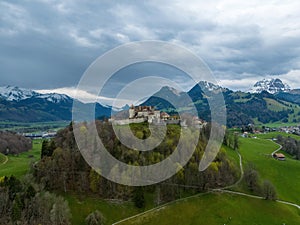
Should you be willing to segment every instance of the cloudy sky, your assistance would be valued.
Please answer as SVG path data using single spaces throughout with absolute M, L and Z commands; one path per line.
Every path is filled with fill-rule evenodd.
M 0 86 L 12 85 L 39 90 L 55 90 L 67 93 L 73 92 L 85 70 L 96 58 L 115 47 L 132 41 L 153 40 L 167 41 L 184 46 L 203 59 L 212 71 L 221 85 L 234 89 L 246 90 L 258 80 L 263 78 L 276 77 L 280 78 L 294 88 L 300 88 L 300 1 L 296 0 L 292 1 L 244 1 L 230 0 L 208 1 L 191 0 L 187 1 L 172 0 L 168 1 L 125 1 L 111 1 L 107 0 L 95 1 L 55 0 L 8 1 L 0 0 Z

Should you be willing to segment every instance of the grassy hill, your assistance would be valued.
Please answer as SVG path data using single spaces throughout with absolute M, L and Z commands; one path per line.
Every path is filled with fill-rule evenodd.
M 269 155 L 278 148 L 278 145 L 274 143 L 269 140 L 264 139 L 242 138 L 241 143 L 240 152 L 243 157 L 244 164 L 248 162 L 252 162 L 254 164 L 262 179 L 268 179 L 273 183 L 276 188 L 278 195 L 280 199 L 293 202 L 300 205 L 300 197 L 299 193 L 300 187 L 300 161 L 295 160 L 290 157 L 287 157 L 286 161 L 279 161 L 274 159 Z
M 134 224 L 153 225 L 159 224 L 170 225 L 178 224 L 179 225 L 183 224 L 198 225 L 208 225 L 227 224 L 236 225 L 245 224 L 249 225 L 268 224 L 299 224 L 300 218 L 299 211 L 295 208 L 271 201 L 252 199 L 246 197 L 227 194 L 208 194 L 205 195 L 178 202 L 158 209 L 128 221 L 119 224 L 122 225 L 130 225 Z
M 251 136 L 255 136 L 262 139 L 270 139 L 277 138 L 279 134 L 280 135 L 283 137 L 290 137 L 297 140 L 300 140 L 300 136 L 298 135 L 285 133 L 283 132 L 268 132 L 270 133 L 262 134 L 256 134 Z
M 119 224 L 123 224 L 188 224 L 279 224 L 299 224 L 300 220 L 300 212 L 297 208 L 270 201 L 262 200 L 228 194 L 209 194 L 177 202 L 158 209 Z M 273 159 L 270 155 L 274 150 L 278 149 L 278 145 L 266 139 L 242 138 L 241 143 L 240 152 L 243 158 L 243 164 L 250 162 L 254 164 L 259 173 L 261 178 L 270 180 L 275 186 L 280 199 L 300 204 L 300 198 L 299 194 L 300 186 L 300 173 L 296 172 L 300 170 L 300 161 L 293 160 L 291 157 L 287 156 L 287 160 L 283 162 Z M 233 150 L 226 149 L 227 154 L 232 158 L 237 159 Z M 243 182 L 237 189 L 241 190 L 245 192 Z M 261 137 L 268 138 L 277 134 L 272 133 Z
M 279 203 L 228 194 L 210 193 L 197 197 L 193 197 L 186 200 L 181 200 L 177 202 L 145 214 L 134 219 L 121 223 L 123 224 L 206 224 L 266 224 L 299 224 L 300 220 L 300 212 L 296 208 Z M 251 162 L 255 164 L 256 168 L 262 179 L 269 179 L 275 186 L 280 199 L 300 204 L 300 198 L 299 194 L 300 186 L 300 167 L 300 161 L 294 160 L 288 156 L 285 162 L 277 161 L 269 156 L 271 152 L 278 148 L 276 144 L 264 138 L 269 138 L 276 137 L 279 133 L 271 133 L 264 135 L 260 135 L 260 139 L 248 138 L 240 138 L 241 143 L 240 152 L 243 157 L 243 163 Z M 113 202 L 100 199 L 92 196 L 78 195 L 72 193 L 68 193 L 63 195 L 69 203 L 73 217 L 72 224 L 83 224 L 86 216 L 93 211 L 100 210 L 106 218 L 107 224 L 111 224 L 125 218 L 141 213 L 143 210 L 135 208 L 132 202 Z M 29 164 L 33 161 L 38 160 L 40 156 L 41 140 L 35 140 L 33 143 L 33 149 L 18 156 L 8 156 L 8 162 L 4 165 L 1 164 L 4 160 L 4 155 L 0 155 L 0 172 L 0 176 L 8 175 L 23 176 L 29 169 Z M 224 148 L 227 154 L 234 162 L 238 163 L 238 156 L 234 151 L 224 146 Z M 146 210 L 153 208 L 153 196 L 146 196 Z M 241 184 L 238 190 L 243 190 L 244 186 Z
M 41 140 L 34 140 L 32 146 L 33 144 L 32 150 L 31 150 L 27 152 L 20 153 L 19 155 L 10 155 L 8 156 L 8 160 L 6 164 L 1 164 L 1 154 L 0 157 L 0 177 L 2 176 L 6 176 L 15 175 L 16 177 L 20 177 L 25 174 L 26 174 L 30 167 L 29 168 L 30 164 L 31 163 L 40 159 L 41 144 Z
M 0 165 L 1 165 L 6 162 L 6 156 L 4 154 L 0 153 Z

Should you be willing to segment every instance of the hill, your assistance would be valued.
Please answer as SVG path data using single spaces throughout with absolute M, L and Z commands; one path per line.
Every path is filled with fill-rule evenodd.
M 254 199 L 250 199 L 246 197 L 239 196 L 235 196 L 228 194 L 209 194 L 180 201 L 176 203 L 161 207 L 156 210 L 150 212 L 122 223 L 116 223 L 122 225 L 141 224 L 145 225 L 160 224 L 168 225 L 179 224 L 212 225 L 223 224 L 229 224 L 236 225 L 245 224 L 249 225 L 262 224 L 299 224 L 300 218 L 297 209 L 277 203 L 263 200 Z

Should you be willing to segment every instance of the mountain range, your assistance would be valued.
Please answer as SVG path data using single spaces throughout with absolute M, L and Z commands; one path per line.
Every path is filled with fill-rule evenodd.
M 169 87 L 164 87 L 148 99 L 141 105 L 150 105 L 154 106 L 158 109 L 171 113 L 176 112 L 175 107 L 170 104 L 168 100 L 176 101 L 182 103 L 176 111 L 183 111 L 188 112 L 192 109 L 184 103 L 187 95 L 191 98 L 198 112 L 198 116 L 203 119 L 209 121 L 211 113 L 209 109 L 208 98 L 214 98 L 216 94 L 222 92 L 224 98 L 227 111 L 227 125 L 230 127 L 262 123 L 260 124 L 276 123 L 296 123 L 300 122 L 300 90 L 296 89 L 292 90 L 288 85 L 283 83 L 280 79 L 266 79 L 256 83 L 252 89 L 249 92 L 235 91 L 204 81 L 200 81 L 198 85 L 194 86 L 191 90 L 186 93 L 175 92 L 173 88 Z
M 248 92 L 234 91 L 205 81 L 201 81 L 188 92 L 181 92 L 171 87 L 166 86 L 161 88 L 160 90 L 141 104 L 154 106 L 158 109 L 168 112 L 171 114 L 177 111 L 189 112 L 192 108 L 186 105 L 187 98 L 191 98 L 198 112 L 199 117 L 208 121 L 210 120 L 210 111 L 208 102 L 208 98 L 213 98 L 221 92 L 223 94 L 227 111 L 227 123 L 228 127 L 245 125 L 251 123 L 260 123 L 264 124 L 277 122 L 282 123 L 296 123 L 300 122 L 300 89 L 291 89 L 288 85 L 283 83 L 280 79 L 265 79 L 256 83 Z M 72 107 L 74 99 L 66 95 L 53 93 L 45 94 L 41 94 L 31 90 L 10 86 L 0 87 L 0 121 L 28 122 L 38 122 L 68 120 L 72 120 Z M 96 118 L 105 117 L 109 117 L 113 112 L 112 107 L 106 106 L 96 103 Z M 83 106 L 87 106 L 92 103 L 79 103 Z M 174 101 L 177 109 L 173 106 Z M 123 109 L 128 109 L 128 105 Z
M 22 88 L 10 86 L 0 87 L 0 121 L 27 122 L 37 122 L 60 121 L 66 120 L 67 121 L 72 121 L 72 111 L 73 101 L 78 101 L 68 96 L 63 94 L 52 93 L 44 94 L 38 93 L 34 91 Z M 103 106 L 96 102 L 95 107 L 96 117 L 109 117 L 112 111 L 111 107 Z M 85 104 L 80 102 L 78 103 L 83 106 L 87 106 L 92 103 Z M 82 112 L 83 118 L 84 116 L 84 112 Z

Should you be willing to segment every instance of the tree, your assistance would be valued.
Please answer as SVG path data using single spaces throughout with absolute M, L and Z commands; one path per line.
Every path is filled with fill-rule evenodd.
M 263 183 L 263 188 L 262 186 L 263 193 L 263 197 L 267 200 L 276 200 L 277 196 L 275 188 L 271 182 L 267 180 L 266 179 Z
M 252 164 L 249 164 L 245 170 L 244 174 L 244 178 L 246 183 L 248 187 L 251 192 L 258 192 L 260 188 L 259 181 L 259 177 L 258 172 L 257 172 Z
M 52 156 L 53 153 L 56 148 L 56 145 L 54 140 L 51 140 L 50 142 L 47 140 L 43 140 L 42 144 L 41 155 L 41 159 L 46 156 L 48 156 L 48 157 Z
M 68 204 L 61 196 L 57 197 L 50 212 L 50 218 L 53 225 L 63 225 L 70 224 L 70 220 L 71 216 L 70 210 Z
M 233 148 L 234 150 L 238 150 L 240 145 L 239 142 L 239 136 L 236 132 L 234 135 L 233 144 Z
M 95 193 L 99 192 L 100 187 L 101 177 L 94 169 L 92 169 L 90 170 L 89 179 L 90 185 L 89 185 L 92 192 Z
M 85 224 L 88 225 L 103 225 L 105 223 L 105 219 L 104 217 L 100 211 L 97 210 L 87 216 L 85 220 Z
M 48 144 L 49 144 L 48 140 L 43 140 L 42 144 L 41 153 L 41 159 L 44 159 L 42 158 L 48 155 Z
M 142 188 L 143 187 L 136 187 L 134 190 L 133 197 L 133 201 L 136 207 L 139 208 L 144 208 L 145 206 L 145 201 L 144 192 Z
M 22 204 L 19 196 L 17 195 L 14 201 L 13 202 L 12 210 L 11 214 L 11 218 L 13 222 L 20 220 L 22 212 Z

